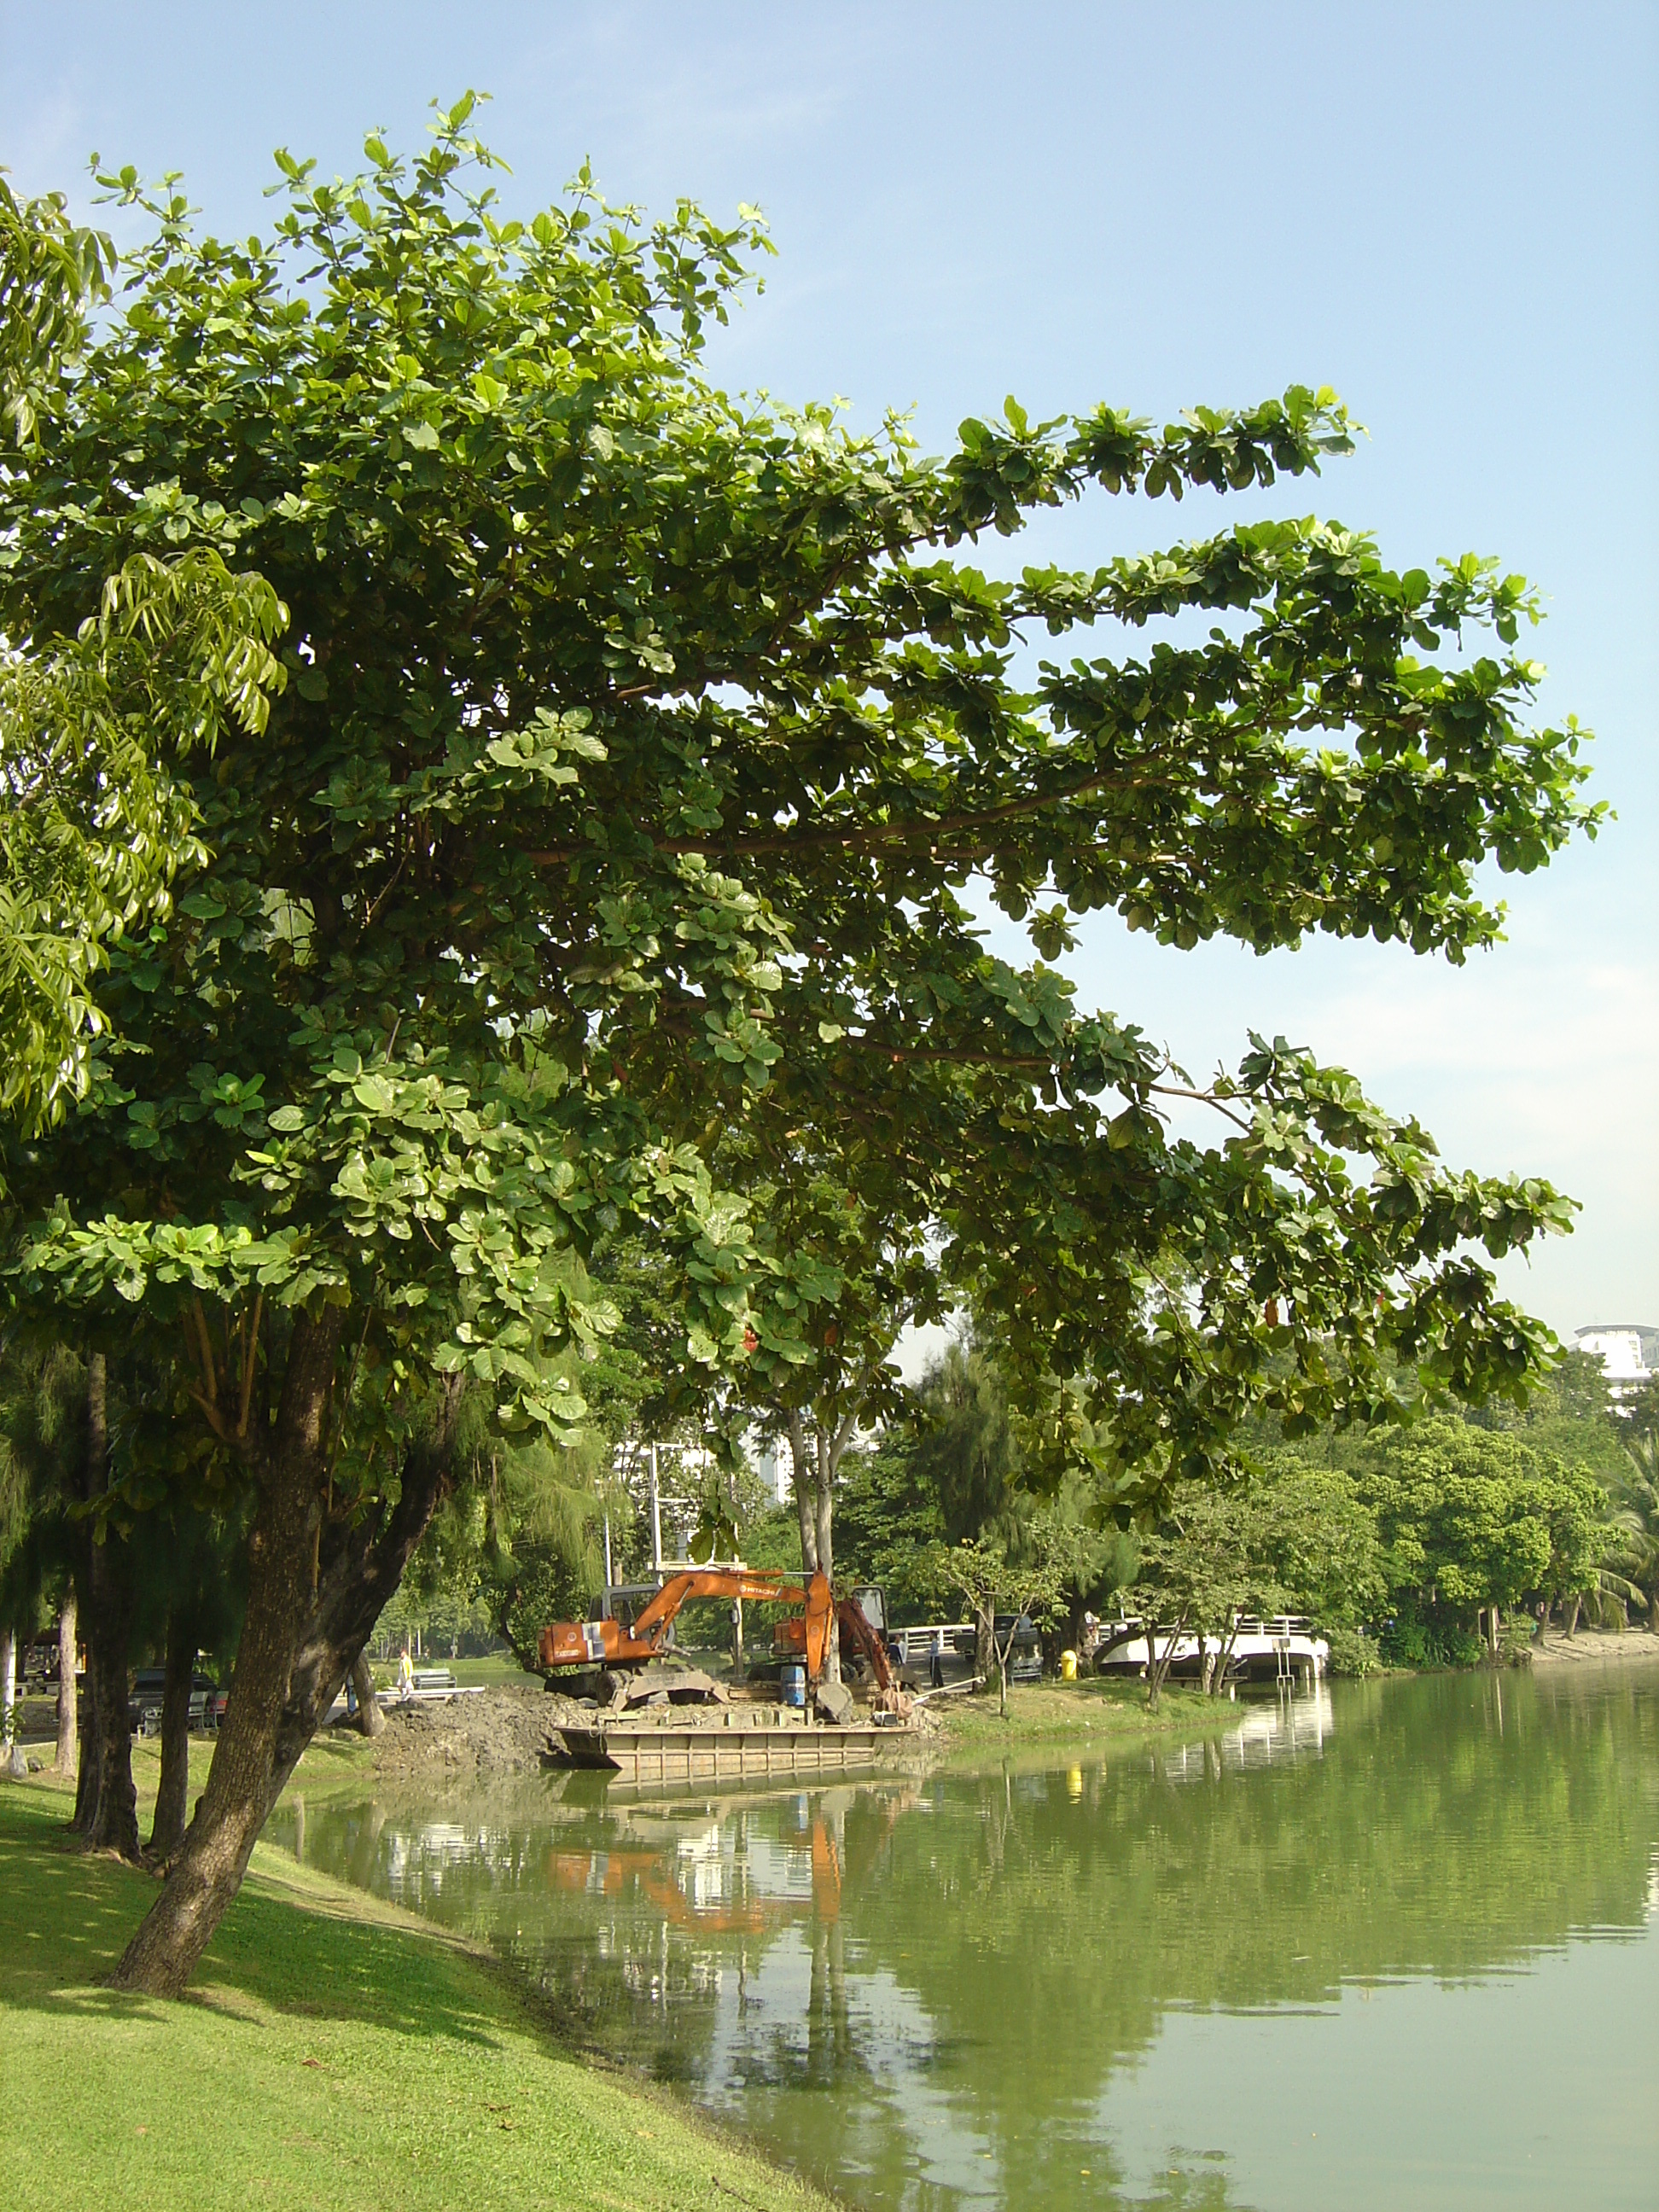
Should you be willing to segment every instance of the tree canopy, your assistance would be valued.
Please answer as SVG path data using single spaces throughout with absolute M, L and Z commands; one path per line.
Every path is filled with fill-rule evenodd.
M 250 734 L 264 730 L 270 693 L 283 675 L 269 647 L 287 617 L 270 587 L 258 577 L 232 573 L 215 548 L 195 545 L 170 559 L 132 552 L 106 578 L 78 626 L 37 647 L 26 631 L 8 626 L 0 645 L 0 1114 L 25 1126 L 58 1114 L 87 1081 L 86 1050 L 103 1022 L 88 986 L 109 941 L 165 909 L 171 879 L 204 857 L 194 834 L 188 787 L 172 769 L 193 747 L 210 750 L 227 715 Z M 70 223 L 60 194 L 21 203 L 0 176 L 0 452 L 9 470 L 35 453 L 64 406 L 69 374 L 86 345 L 88 310 L 107 295 L 114 252 L 104 235 Z
M 152 220 L 108 313 L 62 358 L 0 483 L 0 630 L 64 653 L 135 560 L 198 558 L 258 577 L 285 613 L 283 689 L 263 728 L 228 719 L 211 754 L 158 723 L 157 764 L 187 791 L 201 853 L 173 907 L 125 931 L 88 991 L 99 1021 L 82 1101 L 46 1141 L 10 1149 L 13 1296 L 145 1340 L 168 1376 L 169 1438 L 123 1474 L 134 1502 L 170 1482 L 249 1486 L 258 1501 L 238 1684 L 201 1814 L 124 1975 L 176 1987 L 237 1880 L 263 1814 L 436 1506 L 495 1429 L 568 1437 L 583 1410 L 568 1359 L 616 1322 L 583 1258 L 619 1222 L 650 1222 L 681 1268 L 687 1370 L 817 1358 L 855 1271 L 826 1249 L 807 1271 L 769 1234 L 761 1182 L 724 1188 L 710 1163 L 735 1121 L 767 1169 L 816 1147 L 831 1188 L 1005 1313 L 1031 1403 L 1069 1379 L 1052 1476 L 1079 1441 L 1124 1510 L 1212 1468 L 1242 1414 L 1270 1403 L 1288 1425 L 1390 1409 L 1398 1355 L 1435 1391 L 1521 1390 L 1547 1344 L 1483 1265 L 1570 1218 L 1549 1185 L 1447 1170 L 1425 1133 L 1281 1039 L 1206 1085 L 1225 1140 L 1170 1141 L 1159 1102 L 1198 1089 L 1130 1022 L 1082 1010 L 1055 967 L 1073 915 L 1106 907 L 1181 946 L 1223 932 L 1259 949 L 1362 933 L 1461 959 L 1500 933 L 1475 872 L 1534 868 L 1594 817 L 1574 732 L 1528 723 L 1538 668 L 1516 646 L 1535 597 L 1486 559 L 1394 572 L 1368 538 L 1327 521 L 1254 521 L 1087 571 L 993 580 L 952 550 L 1075 497 L 1246 493 L 1349 450 L 1352 424 L 1334 393 L 1308 389 L 1158 427 L 1112 406 L 1033 424 L 1014 400 L 928 460 L 897 421 L 859 436 L 825 408 L 734 399 L 708 380 L 702 355 L 768 243 L 757 216 L 722 228 L 687 203 L 657 223 L 600 202 L 589 179 L 526 222 L 499 209 L 466 98 L 412 162 L 370 137 L 361 176 L 330 183 L 281 154 L 286 202 L 268 236 L 225 241 L 200 231 L 178 181 L 102 180 Z M 1083 656 L 1081 632 L 1131 633 L 1197 611 L 1216 621 L 1206 640 Z M 1040 956 L 1020 970 L 986 953 L 969 893 L 980 879 Z M 1044 631 L 1071 651 L 1020 678 L 1021 642 Z

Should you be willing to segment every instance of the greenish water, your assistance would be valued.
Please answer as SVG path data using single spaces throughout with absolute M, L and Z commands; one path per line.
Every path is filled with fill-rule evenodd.
M 972 2206 L 1345 2207 L 1652 2207 L 1659 2203 L 1659 1672 L 1635 1668 L 1341 1685 L 1316 1699 L 1229 1709 L 1231 1727 L 1188 1747 L 1047 1753 L 927 1778 L 781 1793 L 632 1800 L 587 1777 L 551 1777 L 486 1799 L 311 1808 L 300 1844 L 306 1859 L 492 1942 L 586 2035 L 636 2061 L 864 2206 L 924 2212 Z

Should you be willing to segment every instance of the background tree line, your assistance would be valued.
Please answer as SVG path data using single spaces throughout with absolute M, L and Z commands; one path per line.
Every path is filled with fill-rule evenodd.
M 838 1572 L 880 1585 L 899 1624 L 971 1610 L 965 1571 L 1003 1607 L 1030 1601 L 1052 1656 L 1082 1641 L 1083 1616 L 1154 1613 L 1167 1631 L 1203 1631 L 1224 1659 L 1237 1614 L 1308 1614 L 1330 1642 L 1334 1671 L 1469 1663 L 1526 1641 L 1540 1612 L 1571 1634 L 1582 1621 L 1621 1626 L 1632 1612 L 1659 1627 L 1659 1527 L 1652 1485 L 1656 1407 L 1651 1394 L 1617 1408 L 1597 1361 L 1571 1351 L 1525 1408 L 1288 1440 L 1270 1423 L 1242 1437 L 1235 1481 L 1191 1485 L 1172 1495 L 1170 1513 L 1150 1522 L 1115 1517 L 1109 1496 L 1079 1462 L 1054 1483 L 1032 1484 L 1048 1465 L 1026 1445 L 1027 1424 L 1006 1391 L 994 1333 L 983 1320 L 947 1347 L 880 1428 L 859 1431 L 840 1462 L 835 1505 Z M 437 1621 L 464 1601 L 499 1619 L 503 1590 L 532 1586 L 553 1613 L 579 1609 L 600 1572 L 596 1527 L 610 1498 L 618 1573 L 638 1573 L 648 1559 L 649 1532 L 637 1503 L 609 1476 L 621 1431 L 588 1458 L 566 1518 L 523 1527 L 513 1569 L 482 1546 L 455 1554 L 456 1573 L 443 1582 L 441 1529 L 416 1559 L 406 1605 L 423 1589 L 447 1593 L 422 1617 Z M 751 1563 L 799 1569 L 799 1518 L 729 1466 L 708 1475 Z M 724 1641 L 724 1615 L 702 1631 L 710 1644 Z M 634 1417 L 641 1402 L 617 1397 L 612 1407 Z

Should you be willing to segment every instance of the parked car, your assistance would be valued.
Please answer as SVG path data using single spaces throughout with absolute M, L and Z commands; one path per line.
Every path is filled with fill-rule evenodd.
M 129 1700 L 129 1728 L 142 1735 L 151 1735 L 160 1727 L 167 1676 L 163 1667 L 137 1669 Z M 208 1727 L 208 1703 L 217 1693 L 216 1686 L 203 1673 L 192 1674 L 189 1712 L 189 1728 L 197 1732 Z
M 1010 1614 L 997 1615 L 994 1626 L 998 1647 L 1006 1645 L 1012 1628 L 1013 1638 L 1009 1651 L 1008 1676 L 1011 1682 L 1037 1682 L 1042 1678 L 1042 1635 L 1029 1616 L 1022 1613 L 1017 1619 Z

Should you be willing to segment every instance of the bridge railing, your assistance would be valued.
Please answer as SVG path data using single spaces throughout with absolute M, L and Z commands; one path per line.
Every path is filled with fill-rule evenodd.
M 1238 1634 L 1273 1637 L 1311 1636 L 1315 1625 L 1311 1616 L 1291 1615 L 1265 1617 L 1244 1615 L 1237 1617 L 1232 1626 Z M 1110 1640 L 1133 1633 L 1146 1634 L 1148 1625 L 1145 1616 L 1122 1616 L 1114 1620 L 1101 1620 L 1096 1632 L 1100 1640 Z M 1166 1638 L 1174 1631 L 1174 1622 L 1152 1623 L 1152 1633 Z M 1190 1627 L 1182 1632 L 1196 1638 L 1198 1631 Z

